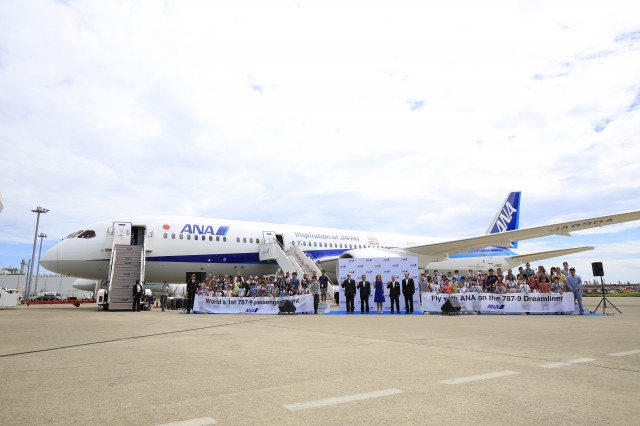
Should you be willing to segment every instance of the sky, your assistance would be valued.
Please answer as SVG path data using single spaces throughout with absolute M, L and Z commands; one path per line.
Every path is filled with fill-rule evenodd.
M 39 231 L 47 233 L 42 251 L 84 225 L 113 217 L 150 214 L 187 215 L 458 238 L 483 234 L 508 191 L 522 190 L 520 227 L 640 210 L 640 28 L 636 1 L 382 1 L 66 1 L 0 0 L 0 189 L 5 209 L 0 214 L 0 267 L 19 267 L 20 259 L 31 258 L 37 205 L 51 210 L 41 218 Z M 640 282 L 640 221 L 576 234 L 520 242 L 520 253 L 596 244 L 596 250 L 541 263 L 549 266 L 567 259 L 585 279 L 591 279 L 591 262 L 603 261 L 606 281 Z

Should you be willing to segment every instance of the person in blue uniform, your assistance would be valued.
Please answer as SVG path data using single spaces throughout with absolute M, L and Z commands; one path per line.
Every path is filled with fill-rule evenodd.
M 584 315 L 584 310 L 582 302 L 582 282 L 581 277 L 575 274 L 575 268 L 571 267 L 569 270 L 569 276 L 567 276 L 567 284 L 568 290 L 574 293 L 575 300 L 577 301 L 580 315 Z
M 378 274 L 375 279 L 374 288 L 375 293 L 374 294 L 374 301 L 377 306 L 377 313 L 382 315 L 383 311 L 383 305 L 385 301 L 384 292 L 384 285 L 380 274 Z

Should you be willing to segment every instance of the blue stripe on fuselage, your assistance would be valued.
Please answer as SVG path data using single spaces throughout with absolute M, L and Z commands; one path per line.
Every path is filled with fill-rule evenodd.
M 168 256 L 148 256 L 146 260 L 149 262 L 164 262 L 187 263 L 217 263 L 250 264 L 273 263 L 276 261 L 259 261 L 259 252 L 249 252 L 245 253 L 207 254 Z M 509 249 L 500 247 L 490 247 L 479 249 L 468 252 L 451 255 L 450 258 L 465 258 L 476 257 L 499 256 L 512 256 L 517 254 Z M 327 257 L 336 257 L 349 250 L 347 249 L 332 250 L 310 250 L 305 252 L 313 259 L 319 259 Z
M 148 256 L 146 260 L 149 262 L 165 262 L 188 263 L 218 263 L 249 264 L 272 263 L 270 262 L 260 262 L 258 252 L 250 252 L 248 253 L 206 254 L 190 255 L 166 256 Z

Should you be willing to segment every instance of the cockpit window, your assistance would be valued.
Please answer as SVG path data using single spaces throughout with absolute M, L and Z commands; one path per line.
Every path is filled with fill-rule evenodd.
M 84 230 L 84 231 L 80 233 L 77 237 L 78 238 L 82 238 L 87 239 L 94 238 L 96 235 L 94 230 Z
M 68 239 L 75 238 L 84 231 L 82 230 L 74 232 L 66 237 L 64 238 Z

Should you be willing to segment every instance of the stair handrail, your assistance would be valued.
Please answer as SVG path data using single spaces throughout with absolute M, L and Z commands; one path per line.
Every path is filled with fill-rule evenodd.
M 295 245 L 291 247 L 294 254 L 295 253 L 296 257 L 301 263 L 309 268 L 313 273 L 314 271 L 317 277 L 321 274 L 321 270 L 312 258 L 304 251 L 300 245 Z
M 145 239 L 142 247 L 141 254 L 141 258 L 140 277 L 140 281 L 141 283 L 145 283 L 146 260 L 146 237 Z

